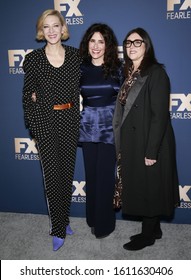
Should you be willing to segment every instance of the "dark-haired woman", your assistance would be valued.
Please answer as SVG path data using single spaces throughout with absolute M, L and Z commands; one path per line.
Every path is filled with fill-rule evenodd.
M 179 202 L 178 180 L 176 163 L 174 134 L 169 115 L 170 81 L 163 65 L 158 62 L 155 56 L 152 42 L 147 32 L 141 28 L 137 28 L 130 31 L 126 36 L 123 44 L 124 52 L 126 78 L 119 92 L 117 100 L 113 123 L 117 155 L 120 155 L 121 159 L 120 165 L 122 186 L 122 212 L 125 214 L 139 216 L 142 218 L 142 233 L 130 237 L 131 241 L 125 244 L 124 248 L 128 250 L 139 250 L 154 244 L 156 239 L 162 238 L 162 232 L 160 226 L 160 216 L 172 216 L 174 208 Z
M 118 45 L 117 40 L 113 31 L 108 25 L 100 23 L 95 23 L 88 28 L 84 35 L 80 44 L 80 52 L 84 61 L 81 67 L 81 94 L 83 98 L 83 109 L 81 114 L 80 137 L 79 141 L 81 142 L 84 159 L 86 182 L 86 217 L 88 225 L 97 238 L 101 238 L 110 234 L 115 228 L 115 212 L 112 205 L 114 191 L 115 179 L 115 173 L 116 157 L 112 124 L 114 109 L 119 88 L 120 88 L 122 78 L 121 71 L 121 64 L 118 58 Z

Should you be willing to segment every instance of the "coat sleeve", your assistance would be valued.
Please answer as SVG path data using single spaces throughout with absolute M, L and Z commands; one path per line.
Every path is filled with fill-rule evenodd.
M 170 87 L 170 82 L 165 70 L 161 67 L 156 67 L 158 68 L 154 69 L 151 75 L 149 86 L 150 108 L 150 124 L 146 152 L 145 156 L 150 159 L 157 159 L 158 155 L 165 132 L 169 121 L 169 109 Z
M 73 77 L 70 78 L 73 79 L 73 83 L 75 86 L 74 94 L 73 98 L 74 106 L 73 110 L 74 112 L 74 131 L 75 129 L 74 137 L 77 133 L 79 137 L 79 133 L 80 117 L 80 87 L 79 82 L 81 75 L 80 66 L 82 62 L 82 57 L 81 57 L 78 49 L 70 46 L 67 46 L 71 53 L 71 60 L 74 59 L 75 61 L 73 68 L 74 67 L 73 73 L 74 71 Z
M 122 106 L 119 102 L 117 97 L 116 104 L 114 112 L 112 124 L 113 128 L 115 143 L 116 152 L 116 156 L 118 156 L 118 154 L 120 151 L 120 134 L 122 118 L 123 114 L 122 113 Z
M 28 128 L 33 117 L 33 113 L 34 113 L 36 107 L 36 103 L 32 101 L 32 93 L 36 92 L 36 88 L 35 73 L 34 75 L 35 70 L 33 69 L 35 69 L 33 61 L 30 57 L 31 57 L 30 54 L 28 55 L 26 55 L 23 65 L 24 73 L 25 71 L 24 77 L 23 96 L 22 98 L 23 102 L 24 115 L 25 123 L 26 127 Z

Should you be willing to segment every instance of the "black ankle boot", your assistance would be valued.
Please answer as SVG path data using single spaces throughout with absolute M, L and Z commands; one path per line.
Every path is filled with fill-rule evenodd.
M 148 246 L 150 246 L 154 244 L 155 242 L 155 238 L 151 237 L 149 237 L 141 236 L 141 237 L 133 239 L 133 240 L 123 245 L 123 248 L 127 250 L 133 251 L 140 250 Z
M 139 234 L 134 235 L 130 237 L 130 240 L 138 239 L 143 237 L 144 236 L 150 236 L 154 238 L 155 239 L 161 239 L 162 235 L 162 231 L 160 227 L 160 220 L 159 216 L 154 216 L 156 217 L 143 217 L 142 228 L 142 232 Z
M 155 231 L 154 229 L 155 234 L 155 238 L 157 239 L 161 239 L 162 237 L 162 231 L 160 225 L 160 218 L 158 217 L 155 227 Z
M 155 230 L 153 238 L 154 237 L 156 239 L 161 239 L 162 237 L 162 232 L 161 228 L 157 228 L 159 229 Z M 130 240 L 133 240 L 139 238 L 143 236 L 143 233 L 139 233 L 139 234 L 134 235 L 130 237 Z

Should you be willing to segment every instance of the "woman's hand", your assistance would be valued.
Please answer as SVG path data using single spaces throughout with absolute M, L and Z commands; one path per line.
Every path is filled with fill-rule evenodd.
M 31 97 L 33 102 L 36 102 L 37 97 L 36 99 L 36 93 L 35 92 L 31 94 L 33 95 Z
M 156 162 L 157 161 L 153 159 L 149 159 L 145 157 L 145 165 L 147 166 L 151 166 L 155 164 Z

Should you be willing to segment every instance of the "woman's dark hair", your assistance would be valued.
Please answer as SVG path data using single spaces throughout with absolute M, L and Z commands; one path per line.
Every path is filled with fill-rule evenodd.
M 133 67 L 133 63 L 131 59 L 128 57 L 126 49 L 126 41 L 129 36 L 134 33 L 136 33 L 143 39 L 145 46 L 145 52 L 144 57 L 139 68 L 141 72 L 142 72 L 148 69 L 151 65 L 155 64 L 159 64 L 163 66 L 163 64 L 160 64 L 156 59 L 153 45 L 152 41 L 148 33 L 143 29 L 139 27 L 134 29 L 133 29 L 130 31 L 128 33 L 125 38 L 123 42 L 123 49 L 125 65 L 125 74 L 127 74 L 129 69 Z
M 85 62 L 87 62 L 91 61 L 91 58 L 89 54 L 88 47 L 89 42 L 95 32 L 99 32 L 103 37 L 105 42 L 105 47 L 104 62 L 103 66 L 104 72 L 105 79 L 106 78 L 110 75 L 115 77 L 118 68 L 120 64 L 120 61 L 118 57 L 118 43 L 115 35 L 113 31 L 107 24 L 99 23 L 94 23 L 88 28 L 83 37 L 81 41 L 79 49 L 80 49 L 80 53 L 82 56 Z

